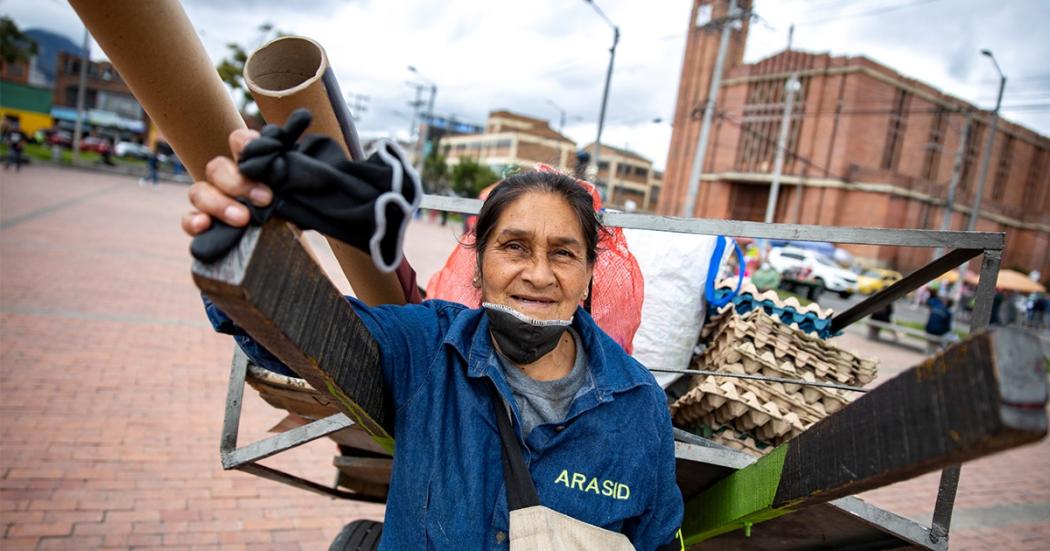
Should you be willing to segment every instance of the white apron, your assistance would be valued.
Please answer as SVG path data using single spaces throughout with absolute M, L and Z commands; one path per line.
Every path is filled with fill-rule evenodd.
M 496 394 L 497 423 L 500 433 L 509 515 L 509 551 L 578 551 L 599 549 L 603 551 L 633 551 L 634 548 L 626 536 L 587 523 L 540 505 L 534 483 L 523 459 L 517 437 L 514 433 L 506 405 L 494 387 Z
M 538 505 L 510 511 L 509 543 L 510 551 L 561 551 L 592 550 L 599 549 L 603 551 L 633 551 L 634 547 L 625 535 L 592 525 L 541 505 Z

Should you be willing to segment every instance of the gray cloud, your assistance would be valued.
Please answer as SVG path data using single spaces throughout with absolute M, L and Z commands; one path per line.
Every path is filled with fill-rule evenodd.
M 315 0 L 308 3 L 274 0 L 185 0 L 185 7 L 213 60 L 226 54 L 226 41 L 252 45 L 259 39 L 258 24 L 269 20 L 282 30 L 309 35 L 324 44 L 345 92 L 369 94 L 373 99 L 359 126 L 366 133 L 405 133 L 410 123 L 392 111 L 409 112 L 408 64 L 416 65 L 439 85 L 437 112 L 481 123 L 491 109 L 507 108 L 556 122 L 559 112 L 546 101 L 552 99 L 568 112 L 572 136 L 582 144 L 593 140 L 611 39 L 609 27 L 583 1 L 559 0 L 496 2 L 485 0 L 444 0 L 440 2 L 374 2 L 363 0 Z M 747 61 L 762 59 L 784 48 L 788 24 L 798 22 L 795 45 L 800 49 L 870 57 L 898 71 L 985 106 L 994 98 L 994 69 L 978 52 L 990 47 L 1010 79 L 1006 103 L 1049 103 L 1050 81 L 1033 78 L 1047 73 L 1045 60 L 1050 58 L 1050 40 L 1046 40 L 1045 22 L 1050 20 L 1050 2 L 1039 0 L 988 2 L 984 0 L 943 0 L 864 17 L 855 14 L 877 10 L 878 4 L 797 0 L 756 0 L 755 9 L 765 21 L 751 25 Z M 662 166 L 669 146 L 648 121 L 657 116 L 670 120 L 675 102 L 690 2 L 683 0 L 644 3 L 633 0 L 596 0 L 622 31 L 608 109 L 607 130 L 618 145 L 627 142 Z M 0 0 L 0 11 L 10 14 L 21 26 L 54 29 L 79 42 L 83 27 L 67 3 L 55 1 Z M 1005 110 L 1012 119 L 1046 133 L 1050 131 L 1050 114 Z M 806 23 L 827 18 L 838 18 L 828 23 Z

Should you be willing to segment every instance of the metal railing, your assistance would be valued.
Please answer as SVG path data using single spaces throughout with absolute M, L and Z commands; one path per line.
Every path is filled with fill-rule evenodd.
M 839 331 L 875 312 L 955 267 L 983 254 L 970 329 L 973 332 L 988 325 L 1005 237 L 1005 233 L 902 229 L 834 227 L 812 225 L 774 224 L 745 221 L 682 218 L 645 214 L 606 212 L 601 215 L 603 223 L 611 227 L 733 237 L 909 247 L 939 248 L 949 251 L 877 293 L 832 318 L 832 331 Z M 353 426 L 353 422 L 342 414 L 333 415 L 237 449 L 237 437 L 244 383 L 247 369 L 247 358 L 237 353 L 233 362 L 220 450 L 223 468 L 240 470 L 327 496 L 372 501 L 376 499 L 329 487 L 258 464 L 259 460 Z M 938 549 L 946 547 L 960 471 L 959 465 L 942 470 L 931 527 L 921 530 L 928 539 L 924 546 Z M 477 214 L 482 204 L 480 200 L 428 195 L 423 198 L 422 208 L 465 214 Z M 910 541 L 922 545 L 915 529 L 911 529 Z

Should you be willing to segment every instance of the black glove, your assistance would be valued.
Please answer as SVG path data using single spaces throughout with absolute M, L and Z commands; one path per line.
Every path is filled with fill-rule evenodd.
M 371 255 L 374 263 L 383 272 L 393 271 L 402 261 L 402 242 L 409 220 L 423 197 L 418 175 L 401 150 L 391 142 L 382 139 L 366 161 L 350 161 L 338 143 L 328 137 L 309 135 L 296 143 L 311 121 L 310 112 L 300 108 L 289 117 L 284 128 L 269 124 L 263 129 L 261 137 L 252 141 L 243 149 L 238 168 L 246 178 L 269 185 L 275 197 L 271 206 L 260 208 L 238 198 L 251 212 L 250 224 L 261 225 L 275 212 L 297 224 L 301 229 L 313 229 L 347 243 Z M 209 263 L 222 257 L 238 243 L 246 228 L 233 228 L 217 220 L 211 229 L 195 237 L 191 245 L 191 254 L 199 260 Z

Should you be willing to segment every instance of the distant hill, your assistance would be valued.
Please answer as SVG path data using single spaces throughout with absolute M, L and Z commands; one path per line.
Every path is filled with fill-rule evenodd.
M 34 28 L 24 32 L 38 43 L 38 53 L 36 59 L 36 69 L 39 75 L 43 78 L 45 82 L 33 82 L 32 84 L 49 87 L 53 85 L 55 80 L 57 59 L 59 52 L 64 51 L 81 56 L 85 55 L 82 48 L 69 38 L 45 29 Z

